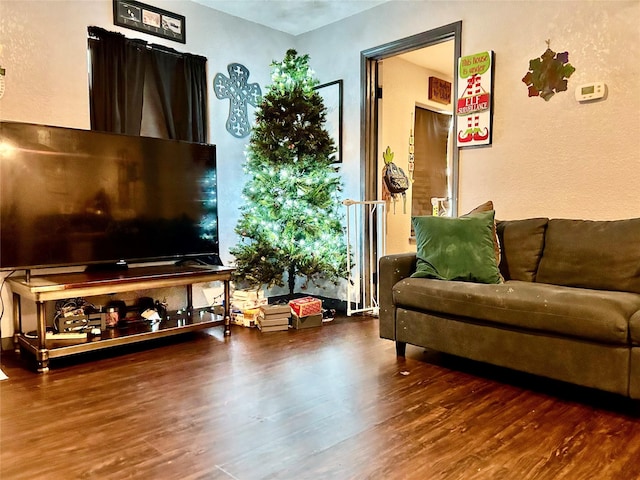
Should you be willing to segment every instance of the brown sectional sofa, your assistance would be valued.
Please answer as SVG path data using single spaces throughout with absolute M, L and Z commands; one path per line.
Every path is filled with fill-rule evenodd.
M 488 284 L 409 277 L 416 269 L 416 254 L 389 255 L 380 260 L 380 337 L 396 341 L 397 355 L 404 356 L 406 344 L 414 345 L 626 396 L 640 400 L 640 219 L 600 221 L 534 218 L 530 219 L 496 222 L 501 249 L 500 270 L 505 283 Z

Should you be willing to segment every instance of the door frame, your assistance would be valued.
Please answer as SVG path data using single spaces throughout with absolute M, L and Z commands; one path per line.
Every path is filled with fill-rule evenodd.
M 461 55 L 461 44 L 462 20 L 444 26 L 365 50 L 361 52 L 361 183 L 361 196 L 365 201 L 378 200 L 378 100 L 378 61 L 390 57 L 450 40 L 454 40 L 454 55 L 452 61 L 457 71 L 457 62 Z M 456 138 L 453 142 L 451 179 L 452 183 L 452 213 L 457 216 L 458 192 L 458 169 L 459 151 Z M 454 111 L 453 120 L 453 132 L 457 131 L 457 119 Z M 457 92 L 457 75 L 454 75 L 453 92 Z

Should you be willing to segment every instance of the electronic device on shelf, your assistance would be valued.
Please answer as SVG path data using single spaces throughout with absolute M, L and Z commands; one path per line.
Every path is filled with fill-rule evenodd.
M 0 269 L 7 270 L 79 265 L 100 266 L 157 260 L 206 259 L 207 263 L 219 264 L 216 168 L 216 153 L 214 145 L 14 122 L 1 121 L 0 126 L 0 237 Z
M 58 332 L 87 332 L 95 327 L 103 331 L 106 327 L 106 313 L 102 312 L 97 312 L 95 313 L 66 316 L 60 316 L 55 319 L 55 325 Z

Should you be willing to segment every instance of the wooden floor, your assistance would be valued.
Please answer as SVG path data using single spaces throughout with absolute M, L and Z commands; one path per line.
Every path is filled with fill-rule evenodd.
M 613 479 L 640 479 L 640 406 L 620 398 L 408 347 L 406 360 L 396 358 L 393 342 L 378 339 L 378 321 L 370 317 L 341 318 L 321 328 L 265 334 L 237 327 L 228 341 L 217 328 L 156 343 L 53 363 L 53 370 L 44 376 L 30 372 L 10 353 L 3 352 L 2 368 L 11 378 L 0 383 L 0 477 L 4 480 L 29 479 L 323 479 Z

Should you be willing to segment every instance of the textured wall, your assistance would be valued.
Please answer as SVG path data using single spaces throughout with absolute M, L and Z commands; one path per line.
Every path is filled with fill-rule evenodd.
M 460 190 L 461 210 L 467 210 L 487 199 L 493 199 L 499 218 L 539 216 L 597 219 L 611 219 L 640 216 L 640 151 L 637 140 L 640 130 L 640 66 L 637 60 L 640 52 L 640 2 L 610 2 L 571 2 L 543 3 L 547 8 L 535 8 L 536 1 L 524 5 L 508 2 L 499 10 L 505 24 L 517 25 L 517 35 L 510 29 L 490 29 L 495 38 L 484 39 L 485 30 L 476 21 L 463 25 L 465 52 L 477 51 L 483 48 L 493 48 L 496 52 L 494 143 L 491 148 L 462 152 Z M 569 91 L 556 95 L 547 102 L 539 98 L 526 98 L 524 85 L 520 80 L 527 70 L 529 59 L 538 57 L 545 49 L 544 39 L 550 39 L 552 50 L 569 52 L 569 61 L 577 69 L 569 81 Z M 580 104 L 574 100 L 574 87 L 592 81 L 605 81 L 610 91 L 606 100 L 591 104 Z
M 640 151 L 637 140 L 640 130 L 640 24 L 640 1 L 510 1 L 431 1 L 391 2 L 298 38 L 300 49 L 310 53 L 317 71 L 345 81 L 346 155 L 347 196 L 358 197 L 360 190 L 360 51 L 457 21 L 462 20 L 462 55 L 493 49 L 496 56 L 493 146 L 460 151 L 459 211 L 464 212 L 489 199 L 494 201 L 498 217 L 506 219 L 539 216 L 609 219 L 640 216 Z M 557 95 L 547 102 L 539 98 L 527 98 L 527 87 L 520 81 L 528 69 L 529 60 L 544 53 L 547 38 L 555 51 L 569 51 L 569 60 L 577 68 L 569 82 L 569 91 Z M 603 80 L 609 87 L 608 100 L 588 105 L 577 104 L 572 93 L 578 84 Z

